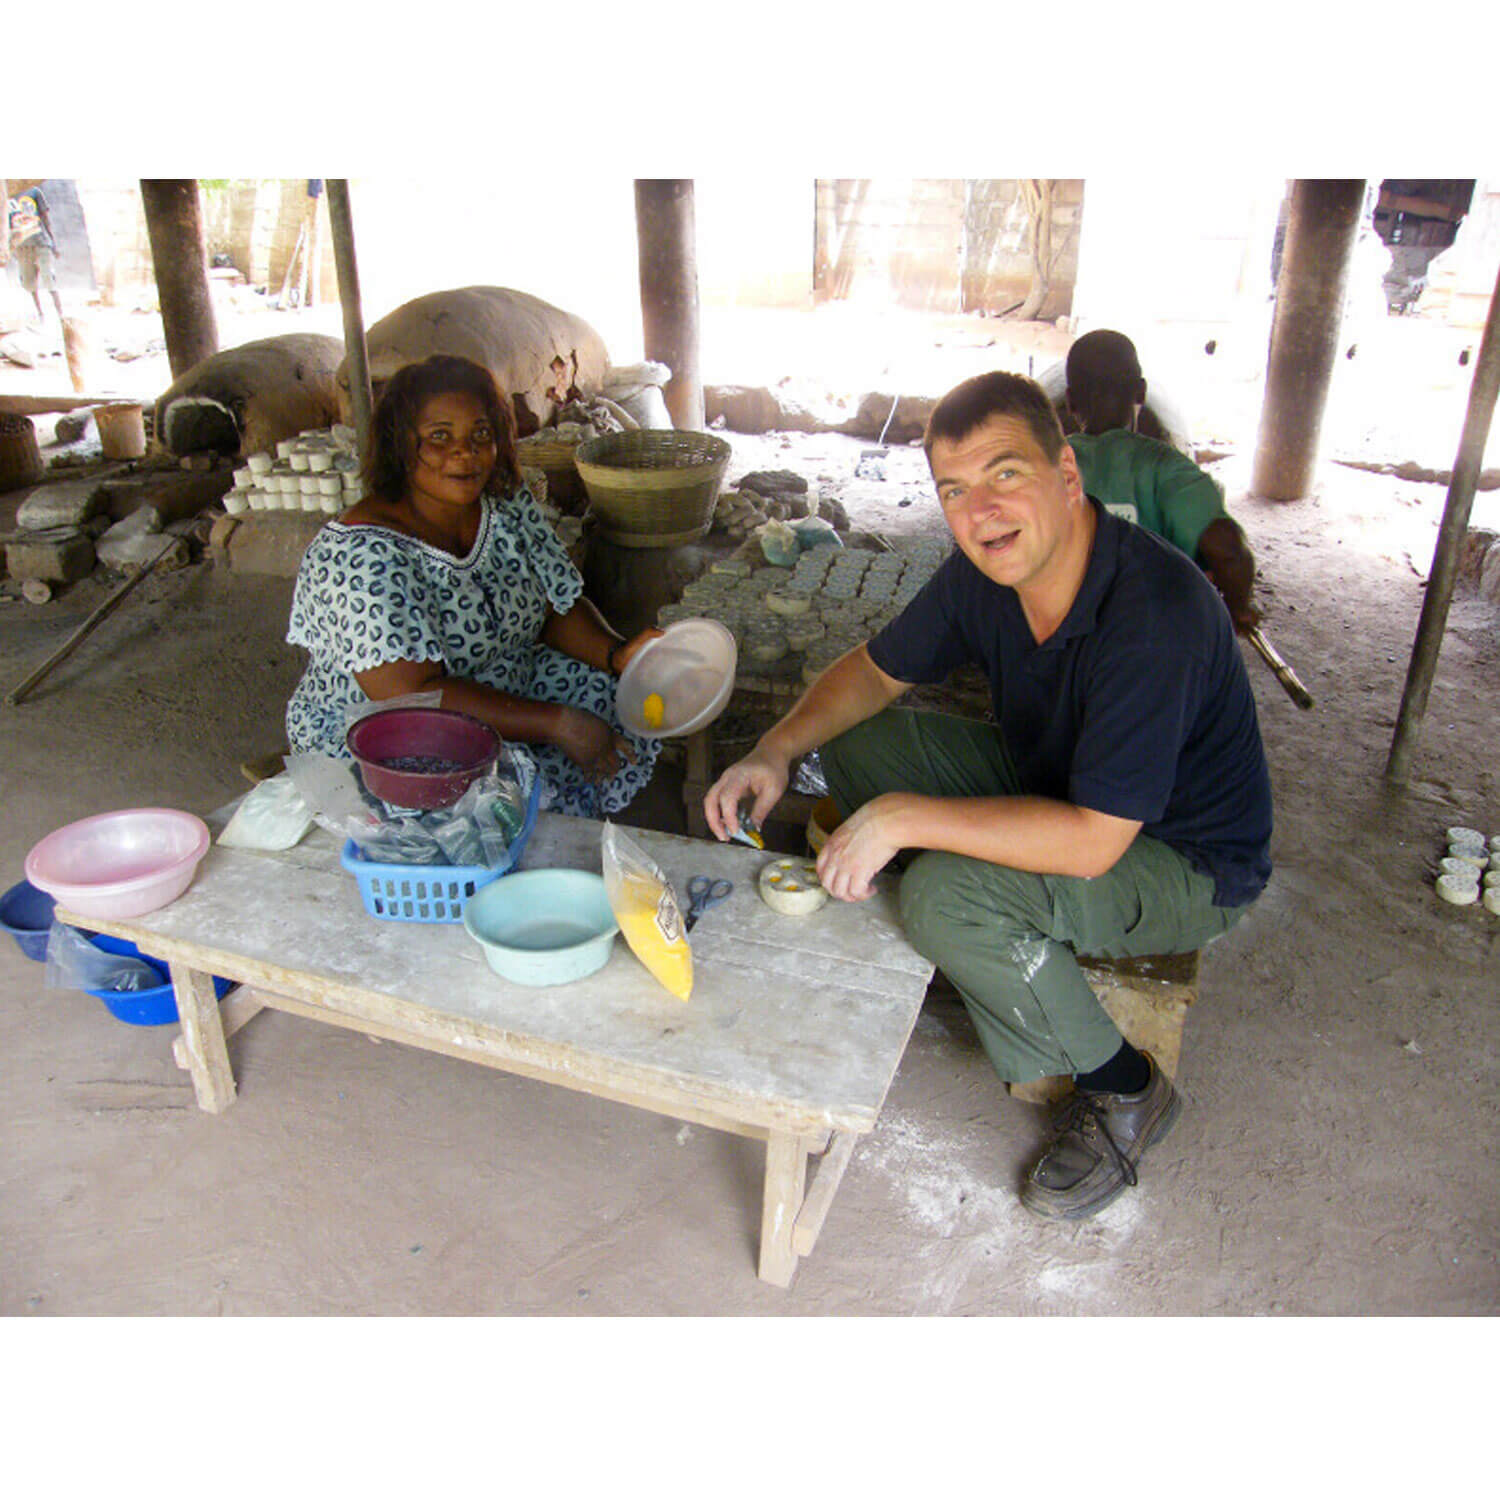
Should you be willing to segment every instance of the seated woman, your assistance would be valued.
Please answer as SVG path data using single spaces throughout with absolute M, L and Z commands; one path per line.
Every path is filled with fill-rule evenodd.
M 516 458 L 514 416 L 487 371 L 463 358 L 436 356 L 401 369 L 388 383 L 375 409 L 365 475 L 366 497 L 319 531 L 298 568 L 287 640 L 310 650 L 311 661 L 288 705 L 286 723 L 291 748 L 346 758 L 347 709 L 370 701 L 437 690 L 442 705 L 482 720 L 533 761 L 544 781 L 543 806 L 582 815 L 604 815 L 624 807 L 649 781 L 660 742 L 629 735 L 614 714 L 614 679 L 656 629 L 623 642 L 582 595 L 582 580 L 522 480 Z

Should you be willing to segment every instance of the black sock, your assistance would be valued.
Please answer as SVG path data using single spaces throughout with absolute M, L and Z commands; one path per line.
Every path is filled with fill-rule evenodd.
M 1150 1077 L 1150 1066 L 1145 1056 L 1122 1039 L 1120 1048 L 1108 1061 L 1092 1071 L 1075 1075 L 1075 1087 L 1084 1091 L 1135 1094 L 1146 1088 Z

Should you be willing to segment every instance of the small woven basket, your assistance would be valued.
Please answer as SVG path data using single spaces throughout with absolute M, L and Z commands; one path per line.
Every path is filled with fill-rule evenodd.
M 517 444 L 517 460 L 520 465 L 541 469 L 546 475 L 549 499 L 565 510 L 569 501 L 584 506 L 588 498 L 574 460 L 578 445 L 565 442 L 552 442 L 537 440 L 523 440 Z
M 705 433 L 667 429 L 643 429 L 606 435 L 580 444 L 574 456 L 602 537 L 621 546 L 646 548 L 676 546 L 701 538 L 710 528 L 714 505 L 732 450 L 725 440 Z

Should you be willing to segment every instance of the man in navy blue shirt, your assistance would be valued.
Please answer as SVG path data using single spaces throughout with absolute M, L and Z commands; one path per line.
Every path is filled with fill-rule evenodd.
M 960 384 L 935 407 L 924 440 L 940 503 L 958 548 L 896 622 L 830 667 L 743 760 L 730 767 L 705 796 L 706 820 L 721 839 L 737 831 L 742 801 L 763 820 L 785 790 L 792 761 L 816 746 L 843 820 L 819 854 L 819 877 L 835 899 L 866 899 L 874 876 L 902 850 L 914 854 L 900 882 L 900 909 L 907 937 L 955 983 L 998 1075 L 1013 1082 L 1071 1073 L 1076 1089 L 1056 1118 L 1056 1136 L 1022 1185 L 1022 1204 L 1045 1218 L 1091 1216 L 1136 1180 L 1138 1160 L 1175 1122 L 1181 1100 L 1153 1058 L 1127 1044 L 1082 977 L 1074 953 L 1114 956 L 1193 950 L 1230 928 L 1267 883 L 1272 799 L 1250 687 L 1225 605 L 1192 560 L 1086 497 L 1075 458 L 1041 387 L 1020 376 L 994 372 Z M 978 662 L 989 677 L 995 724 L 893 707 L 911 684 L 939 682 L 963 662 Z

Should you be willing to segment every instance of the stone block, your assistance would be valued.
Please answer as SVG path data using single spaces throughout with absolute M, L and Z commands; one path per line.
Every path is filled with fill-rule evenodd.
M 142 470 L 107 484 L 105 488 L 105 504 L 113 519 L 122 519 L 143 504 L 153 505 L 165 523 L 189 517 L 220 501 L 233 484 L 232 467 L 227 466 L 204 472 L 185 472 L 175 468 L 167 470 L 155 469 Z
M 54 528 L 47 531 L 14 533 L 6 544 L 6 562 L 9 576 L 22 580 L 31 578 L 60 583 L 69 583 L 89 575 L 97 562 L 94 544 L 86 534 L 73 528 Z
M 227 555 L 229 571 L 295 578 L 303 554 L 317 532 L 329 518 L 321 514 L 284 511 L 251 513 L 237 518 L 240 523 L 228 538 Z
M 21 503 L 16 514 L 17 525 L 24 529 L 38 531 L 55 527 L 79 528 L 106 508 L 103 488 L 97 475 L 36 486 Z
M 118 537 L 113 530 L 99 540 L 97 547 L 99 561 L 110 567 L 129 572 L 153 563 L 165 548 L 165 554 L 157 565 L 157 571 L 170 571 L 187 565 L 191 560 L 191 549 L 186 541 L 179 537 L 169 537 L 157 532 L 135 532 Z

